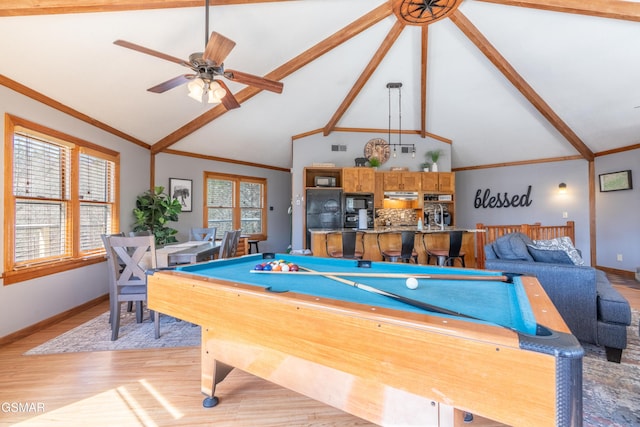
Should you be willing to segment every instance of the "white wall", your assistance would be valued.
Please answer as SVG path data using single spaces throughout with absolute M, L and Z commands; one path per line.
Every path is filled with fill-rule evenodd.
M 596 174 L 596 213 L 597 265 L 610 268 L 636 272 L 640 265 L 640 148 L 632 151 L 628 151 L 596 158 L 595 166 Z M 621 171 L 622 170 L 632 170 L 633 189 L 607 192 L 599 192 L 599 174 Z M 622 255 L 623 261 L 616 260 L 618 253 Z
M 355 165 L 354 158 L 364 157 L 364 146 L 371 138 L 381 138 L 388 140 L 388 134 L 372 133 L 340 132 L 333 132 L 325 138 L 321 133 L 295 140 L 293 145 L 292 178 L 293 212 L 293 249 L 303 249 L 304 241 L 303 219 L 304 213 L 304 201 L 303 172 L 304 167 L 309 167 L 314 163 L 333 163 L 338 167 L 349 167 Z M 408 144 L 415 143 L 417 155 L 413 158 L 411 154 L 401 154 L 398 148 L 396 158 L 392 157 L 379 168 L 380 171 L 388 170 L 392 167 L 407 167 L 412 171 L 421 171 L 420 165 L 425 162 L 425 153 L 431 150 L 440 149 L 445 153 L 438 161 L 439 171 L 451 171 L 451 145 L 429 138 L 424 139 L 416 135 L 402 135 L 402 144 Z M 330 151 L 333 144 L 346 145 L 348 151 Z M 398 143 L 398 134 L 391 134 L 392 143 Z
M 155 165 L 155 185 L 164 187 L 168 193 L 169 178 L 189 179 L 193 181 L 192 212 L 184 212 L 179 215 L 179 222 L 169 224 L 179 232 L 177 237 L 179 241 L 187 241 L 190 227 L 202 227 L 204 223 L 203 205 L 204 191 L 204 172 L 215 172 L 263 178 L 267 178 L 267 201 L 268 211 L 267 224 L 268 240 L 259 243 L 260 252 L 284 252 L 290 244 L 290 217 L 287 211 L 290 205 L 291 197 L 291 174 L 288 172 L 209 160 L 162 153 L 156 156 Z
M 0 337 L 7 335 L 108 293 L 108 283 L 106 263 L 100 263 L 32 280 L 0 287 Z M 14 92 L 0 85 L 0 125 L 4 130 L 4 113 L 8 113 L 105 147 L 121 152 L 121 204 L 120 221 L 124 229 L 131 222 L 129 218 L 135 203 L 135 196 L 148 188 L 150 171 L 149 164 L 149 151 L 134 144 L 119 138 Z M 0 150 L 0 162 L 5 166 L 4 150 Z M 0 259 L 4 256 L 3 242 L 0 242 Z M 0 212 L 0 219 L 4 225 L 4 208 Z M 2 185 L 0 191 L 5 191 Z

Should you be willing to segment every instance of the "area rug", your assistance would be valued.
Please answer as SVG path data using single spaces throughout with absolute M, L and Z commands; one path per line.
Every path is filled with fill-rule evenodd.
M 136 323 L 135 313 L 131 312 L 122 313 L 118 337 L 117 341 L 111 341 L 111 329 L 108 321 L 109 317 L 109 311 L 45 343 L 26 352 L 28 355 L 122 350 L 196 346 L 200 346 L 200 327 L 187 322 L 180 321 L 170 316 L 160 315 L 160 339 L 154 339 L 154 324 L 150 319 L 147 311 L 145 311 L 143 323 Z
M 639 311 L 632 310 L 632 325 L 627 328 L 627 348 L 623 351 L 621 364 L 608 362 L 603 348 L 588 344 L 583 344 L 585 355 L 583 362 L 583 395 L 584 427 L 640 426 L 640 358 Z

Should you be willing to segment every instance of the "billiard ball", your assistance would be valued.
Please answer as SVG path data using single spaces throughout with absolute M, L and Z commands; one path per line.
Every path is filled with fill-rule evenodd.
M 254 268 L 254 270 L 258 271 L 262 271 L 264 268 L 265 267 L 261 264 L 257 264 Z
M 418 286 L 418 281 L 417 279 L 413 277 L 410 277 L 406 279 L 406 284 L 407 288 L 412 289 L 412 290 L 417 288 Z

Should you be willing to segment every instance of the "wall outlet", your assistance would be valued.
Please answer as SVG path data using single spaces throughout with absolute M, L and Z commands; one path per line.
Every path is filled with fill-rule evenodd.
M 562 218 L 566 218 L 564 219 L 568 218 L 568 213 L 567 211 L 563 211 L 562 214 Z
M 622 262 L 623 260 L 623 255 L 621 254 L 617 254 L 617 260 L 618 262 Z

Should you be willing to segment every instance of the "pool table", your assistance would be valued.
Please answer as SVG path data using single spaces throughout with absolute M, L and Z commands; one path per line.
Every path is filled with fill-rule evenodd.
M 543 425 L 578 426 L 582 424 L 582 349 L 535 278 L 480 270 L 379 262 L 372 262 L 283 254 L 256 254 L 152 272 L 148 278 L 148 302 L 149 308 L 202 326 L 201 390 L 205 397 L 203 404 L 209 407 L 218 403 L 214 388 L 235 367 L 380 425 L 453 425 L 455 411 L 464 411 L 510 425 Z M 255 272 L 256 266 L 279 259 L 300 266 L 299 272 Z M 388 296 L 354 287 L 359 283 L 393 294 Z M 408 289 L 405 278 L 410 276 L 418 278 L 418 289 Z

